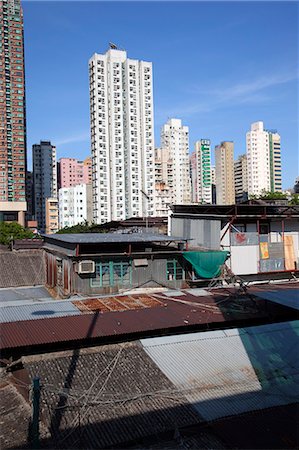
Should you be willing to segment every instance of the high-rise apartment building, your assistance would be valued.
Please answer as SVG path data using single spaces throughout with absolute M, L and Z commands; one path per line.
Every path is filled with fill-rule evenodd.
M 260 195 L 264 191 L 281 191 L 281 159 L 280 136 L 277 132 L 264 130 L 264 125 L 262 121 L 258 121 L 251 125 L 251 130 L 246 133 L 246 149 L 248 173 L 248 189 L 249 195 Z
M 220 205 L 229 205 L 235 203 L 235 197 L 234 174 L 234 143 L 230 141 L 223 141 L 219 145 L 215 147 L 215 161 L 216 171 L 215 175 L 216 181 L 216 203 Z
M 239 156 L 237 160 L 234 163 L 234 169 L 235 191 L 235 199 L 236 203 L 238 203 L 242 201 L 246 201 L 248 198 L 248 186 L 247 163 L 247 158 L 245 154 Z
M 270 190 L 273 192 L 282 192 L 282 179 L 281 156 L 281 151 L 280 136 L 275 129 L 275 131 L 268 131 L 269 135 L 269 143 L 270 175 Z
M 52 145 L 50 141 L 40 141 L 40 144 L 36 144 L 32 146 L 33 158 L 33 169 L 34 191 L 34 214 L 38 224 L 38 229 L 44 232 L 46 228 L 46 202 L 47 198 L 57 198 L 57 176 L 56 153 L 56 147 Z
M 66 188 L 80 184 L 87 184 L 92 182 L 92 166 L 91 157 L 87 157 L 83 162 L 74 158 L 60 158 L 58 165 L 58 188 Z
M 177 204 L 186 204 L 191 202 L 191 180 L 190 175 L 189 152 L 189 130 L 187 126 L 183 126 L 181 120 L 177 119 L 171 119 L 162 127 L 161 136 L 161 147 L 169 152 L 169 157 L 172 161 L 173 167 L 172 169 L 173 173 L 173 201 Z
M 102 223 L 113 220 L 121 220 L 131 217 L 154 215 L 154 151 L 152 63 L 127 58 L 127 52 L 113 47 L 104 54 L 94 54 L 89 61 L 91 135 L 93 182 L 93 218 L 96 223 Z
M 156 148 L 155 151 L 155 214 L 158 216 L 168 216 L 169 207 L 173 202 L 173 161 L 170 157 L 169 148 Z
M 189 159 L 190 163 L 190 169 L 191 187 L 191 199 L 192 203 L 196 203 L 197 201 L 197 159 L 195 151 L 191 154 L 190 155 Z
M 60 228 L 68 227 L 76 225 L 85 222 L 92 222 L 92 188 L 91 184 L 78 184 L 78 185 L 66 188 L 59 188 L 59 222 Z
M 211 179 L 212 197 L 212 204 L 216 204 L 216 169 L 215 165 L 211 165 Z
M 25 100 L 24 55 L 23 22 L 23 15 L 20 0 L 1 0 L 0 5 L 0 21 L 1 25 L 0 42 L 1 47 L 0 56 L 0 171 L 0 220 L 17 221 L 23 225 L 25 224 L 26 201 L 26 133 Z
M 206 139 L 201 139 L 195 143 L 195 150 L 193 154 L 195 157 L 191 155 L 191 158 L 194 158 L 195 172 L 191 175 L 194 180 L 193 182 L 194 190 L 192 193 L 192 200 L 200 204 L 204 203 L 211 204 L 212 202 L 212 191 L 211 168 L 211 149 L 210 140 Z

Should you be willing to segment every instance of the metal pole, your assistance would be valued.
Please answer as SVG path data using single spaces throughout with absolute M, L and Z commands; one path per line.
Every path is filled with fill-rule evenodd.
M 32 399 L 33 405 L 32 427 L 32 438 L 33 449 L 38 449 L 39 447 L 39 420 L 40 398 L 40 378 L 36 376 L 33 380 L 33 401 Z

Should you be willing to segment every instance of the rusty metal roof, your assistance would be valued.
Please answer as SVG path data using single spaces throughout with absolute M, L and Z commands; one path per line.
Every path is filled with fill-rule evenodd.
M 257 303 L 247 297 L 240 297 L 239 301 L 222 293 L 206 297 L 194 296 L 185 290 L 183 296 L 167 296 L 162 293 L 142 296 L 142 304 L 148 303 L 148 306 L 155 306 L 121 311 L 117 310 L 104 312 L 103 298 L 100 299 L 98 307 L 93 314 L 82 314 L 78 316 L 53 318 L 30 321 L 21 321 L 14 323 L 6 323 L 1 326 L 1 349 L 15 349 L 19 347 L 26 347 L 58 343 L 85 341 L 89 343 L 94 340 L 116 337 L 121 340 L 127 334 L 145 336 L 151 334 L 169 332 L 169 330 L 189 329 L 195 326 L 199 329 L 205 329 L 209 326 L 218 327 L 231 326 L 237 322 L 245 324 L 249 321 L 258 319 L 267 321 L 271 312 L 271 317 L 290 318 L 293 313 L 292 309 L 260 299 Z M 121 296 L 116 301 L 108 298 L 107 309 L 120 308 Z M 128 297 L 128 305 L 133 303 Z M 135 306 L 139 303 L 134 301 Z

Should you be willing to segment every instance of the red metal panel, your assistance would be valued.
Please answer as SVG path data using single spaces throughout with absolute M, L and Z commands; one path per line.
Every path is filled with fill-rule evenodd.
M 223 307 L 224 296 L 219 293 L 214 296 L 202 297 L 196 297 L 189 294 L 180 297 L 171 299 L 161 294 L 151 296 L 163 301 L 163 307 L 147 308 L 133 310 L 89 313 L 78 316 L 74 316 L 7 323 L 1 324 L 1 348 L 5 349 L 69 341 L 79 341 L 88 338 L 97 338 L 145 332 L 153 332 L 172 328 L 183 327 L 187 330 L 190 325 L 213 324 L 224 322 L 243 321 L 245 327 L 249 319 L 266 318 L 271 314 L 278 317 L 289 317 L 291 309 L 268 302 L 265 308 L 263 300 L 259 300 L 256 304 L 256 310 L 248 299 L 248 310 L 246 314 L 246 297 L 241 300 L 244 309 L 240 312 L 233 307 L 230 311 L 229 302 L 225 302 L 227 308 Z M 189 303 L 181 303 L 182 299 L 187 300 Z M 217 307 L 217 301 L 221 301 L 221 306 Z M 250 292 L 254 295 L 254 289 Z

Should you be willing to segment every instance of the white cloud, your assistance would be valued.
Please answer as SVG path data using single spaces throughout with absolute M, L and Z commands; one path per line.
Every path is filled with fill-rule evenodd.
M 262 75 L 250 81 L 248 80 L 236 83 L 229 86 L 222 86 L 219 84 L 217 88 L 204 87 L 192 87 L 188 92 L 192 97 L 192 101 L 164 110 L 158 111 L 158 117 L 167 116 L 171 117 L 176 116 L 189 116 L 195 114 L 209 112 L 219 109 L 225 105 L 248 104 L 256 104 L 268 101 L 271 97 L 265 93 L 266 89 L 279 85 L 285 84 L 291 81 L 298 79 L 298 71 L 291 71 L 286 73 Z
M 73 135 L 66 137 L 54 140 L 52 141 L 55 142 L 55 145 L 60 147 L 67 144 L 80 142 L 84 142 L 89 140 L 90 138 L 90 133 L 88 132 L 84 132 L 78 135 Z

